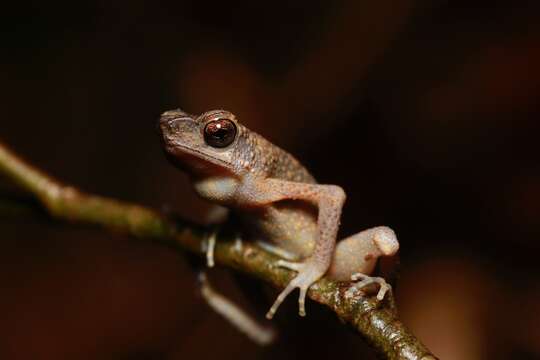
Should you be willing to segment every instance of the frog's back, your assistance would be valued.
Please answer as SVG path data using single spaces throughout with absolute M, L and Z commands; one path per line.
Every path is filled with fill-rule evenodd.
M 239 136 L 240 145 L 236 148 L 240 150 L 235 153 L 238 160 L 237 163 L 241 166 L 249 165 L 250 171 L 256 175 L 268 178 L 273 178 L 304 183 L 316 183 L 315 179 L 303 165 L 293 156 L 284 150 L 271 143 L 257 133 L 247 130 L 244 126 Z

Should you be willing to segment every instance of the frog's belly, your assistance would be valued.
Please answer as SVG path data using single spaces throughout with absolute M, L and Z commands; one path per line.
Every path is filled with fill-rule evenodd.
M 267 242 L 299 257 L 304 258 L 310 255 L 313 251 L 315 240 L 317 235 L 316 210 L 307 204 L 295 202 L 284 201 L 259 211 L 245 215 L 254 239 Z

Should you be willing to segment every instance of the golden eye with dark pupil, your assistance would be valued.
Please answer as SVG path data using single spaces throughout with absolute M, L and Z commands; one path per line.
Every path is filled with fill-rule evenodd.
M 225 119 L 217 119 L 207 123 L 204 129 L 204 139 L 207 144 L 213 147 L 220 148 L 225 147 L 229 145 L 234 141 L 237 131 L 235 124 L 231 120 Z

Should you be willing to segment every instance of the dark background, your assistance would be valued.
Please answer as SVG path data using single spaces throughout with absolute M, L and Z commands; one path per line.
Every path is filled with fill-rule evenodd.
M 193 220 L 201 219 L 208 207 L 191 192 L 186 177 L 165 161 L 154 126 L 161 112 L 178 107 L 193 114 L 220 107 L 234 112 L 243 123 L 297 156 L 321 182 L 339 184 L 349 193 L 340 234 L 347 235 L 382 223 L 395 229 L 401 242 L 401 278 L 396 291 L 403 320 L 441 359 L 540 359 L 540 297 L 538 256 L 540 228 L 539 104 L 540 86 L 540 8 L 535 1 L 303 1 L 151 2 L 135 1 L 43 2 L 2 5 L 0 28 L 1 52 L 0 65 L 0 138 L 27 159 L 57 177 L 87 191 L 173 211 Z M 305 320 L 296 316 L 296 301 L 289 299 L 276 318 L 282 334 L 277 347 L 258 348 L 205 306 L 198 295 L 194 275 L 184 257 L 165 248 L 102 231 L 24 219 L 0 218 L 0 359 L 28 359 L 336 358 L 374 356 L 364 342 L 341 326 L 330 312 L 309 301 Z M 212 273 L 221 290 L 250 307 L 226 270 Z

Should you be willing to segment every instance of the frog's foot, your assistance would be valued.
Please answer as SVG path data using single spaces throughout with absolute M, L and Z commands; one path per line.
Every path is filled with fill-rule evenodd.
M 379 290 L 377 294 L 377 300 L 382 301 L 386 293 L 391 290 L 391 285 L 388 284 L 383 278 L 379 277 L 373 277 L 360 273 L 356 273 L 351 275 L 351 280 L 354 281 L 362 280 L 352 286 L 356 287 L 354 288 L 361 289 L 372 284 L 379 284 Z
M 210 234 L 206 239 L 206 253 L 207 265 L 210 269 L 211 268 L 215 265 L 214 258 L 214 252 L 216 241 L 217 231 L 213 230 Z
M 277 266 L 287 268 L 298 272 L 297 276 L 293 279 L 290 282 L 284 290 L 280 293 L 272 306 L 266 315 L 266 319 L 272 319 L 278 308 L 288 295 L 296 288 L 300 288 L 300 293 L 298 301 L 299 303 L 299 316 L 306 316 L 305 307 L 305 300 L 307 292 L 310 286 L 318 280 L 324 273 L 319 267 L 312 263 L 307 262 L 301 263 L 290 262 L 285 260 L 278 260 L 276 263 Z

